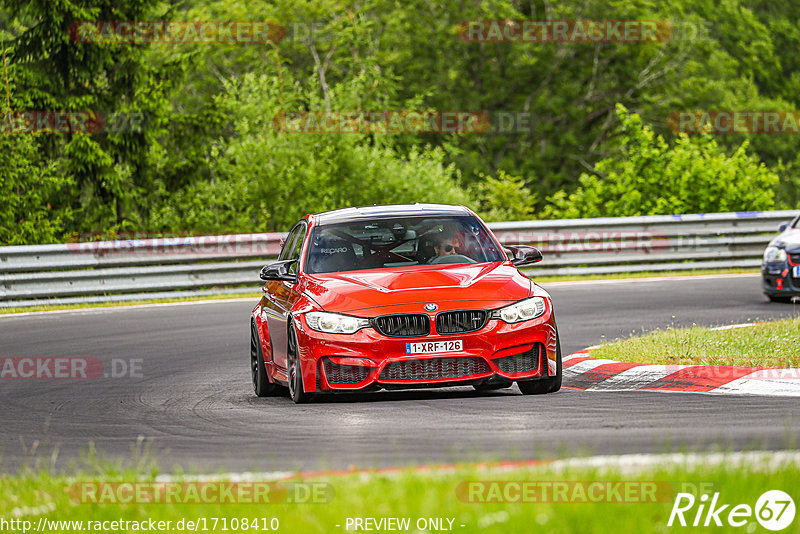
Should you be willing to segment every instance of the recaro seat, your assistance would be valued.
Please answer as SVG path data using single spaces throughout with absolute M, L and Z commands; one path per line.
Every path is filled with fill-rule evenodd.
M 344 239 L 336 237 L 321 237 L 318 242 L 312 244 L 310 259 L 312 271 L 318 273 L 326 273 L 353 270 L 357 268 L 357 258 L 352 243 Z

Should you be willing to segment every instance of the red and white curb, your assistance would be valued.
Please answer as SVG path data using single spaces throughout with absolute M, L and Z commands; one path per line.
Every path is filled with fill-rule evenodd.
M 703 393 L 711 394 L 789 396 L 800 396 L 800 369 L 689 365 L 658 365 L 622 362 L 594 358 L 589 354 L 598 347 L 591 347 L 566 356 L 563 361 L 564 388 L 592 391 L 628 391 L 632 390 Z

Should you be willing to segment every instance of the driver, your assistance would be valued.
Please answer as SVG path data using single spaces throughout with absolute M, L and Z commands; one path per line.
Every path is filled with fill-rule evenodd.
M 434 243 L 433 247 L 434 247 L 435 254 L 431 261 L 436 258 L 442 256 L 453 255 L 457 254 L 455 248 L 453 244 L 453 239 L 445 236 L 440 236 Z

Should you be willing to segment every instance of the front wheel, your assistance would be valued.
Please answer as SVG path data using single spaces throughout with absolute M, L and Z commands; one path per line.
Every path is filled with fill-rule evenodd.
M 294 327 L 290 325 L 289 330 L 289 344 L 287 354 L 287 374 L 290 398 L 297 404 L 307 403 L 310 399 L 312 395 L 305 393 L 303 387 L 302 372 L 296 335 Z
M 562 383 L 562 357 L 560 343 L 560 339 L 557 332 L 557 353 L 556 357 L 557 369 L 556 376 L 528 381 L 518 381 L 517 383 L 523 395 L 534 395 L 550 393 L 558 391 L 561 387 Z

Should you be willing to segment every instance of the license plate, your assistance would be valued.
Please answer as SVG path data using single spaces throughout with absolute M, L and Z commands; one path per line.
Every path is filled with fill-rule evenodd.
M 458 352 L 463 350 L 463 345 L 462 340 L 449 340 L 445 341 L 412 343 L 406 343 L 406 354 L 424 354 L 435 353 Z
M 792 276 L 795 278 L 800 278 L 800 266 L 794 266 L 793 269 Z

